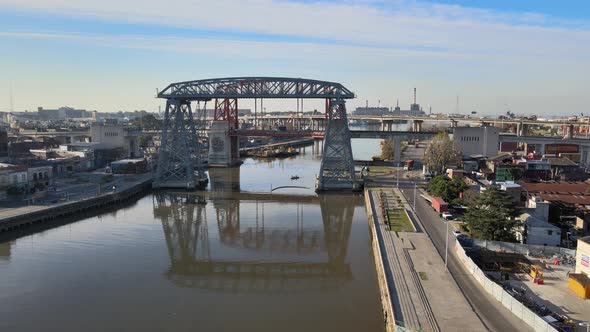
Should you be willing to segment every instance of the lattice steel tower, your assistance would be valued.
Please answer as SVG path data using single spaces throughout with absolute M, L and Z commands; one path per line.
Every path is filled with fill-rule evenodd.
M 324 139 L 324 149 L 320 168 L 320 172 L 317 179 L 316 188 L 317 191 L 340 189 L 357 189 L 358 185 L 355 180 L 354 163 L 352 152 L 350 135 L 346 113 L 345 102 L 343 99 L 332 99 L 327 101 L 326 110 L 327 126 Z
M 168 187 L 193 189 L 207 184 L 207 177 L 201 161 L 201 148 L 194 122 L 190 101 L 181 99 L 168 99 L 164 116 L 163 126 L 156 173 L 153 184 L 153 188 L 163 188 Z

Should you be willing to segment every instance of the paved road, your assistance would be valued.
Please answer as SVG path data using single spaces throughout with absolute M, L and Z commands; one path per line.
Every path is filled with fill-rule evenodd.
M 465 296 L 487 328 L 492 331 L 533 331 L 521 320 L 515 316 L 479 286 L 473 277 L 467 272 L 451 250 L 449 250 L 448 259 L 448 268 Z M 439 253 L 444 259 L 445 253 L 445 239 L 446 225 L 438 215 L 424 199 L 417 195 L 416 207 L 417 213 L 426 231 L 429 235 Z M 403 188 L 402 191 L 407 198 L 409 202 L 413 203 L 414 188 Z M 453 228 L 449 226 L 449 241 L 455 240 L 451 233 Z

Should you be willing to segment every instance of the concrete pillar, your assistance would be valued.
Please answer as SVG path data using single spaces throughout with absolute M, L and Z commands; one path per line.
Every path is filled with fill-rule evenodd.
M 394 161 L 396 164 L 397 167 L 397 163 L 401 162 L 401 138 L 397 136 L 396 135 L 393 139 L 394 143 Z
M 569 139 L 572 139 L 574 136 L 574 126 L 575 125 L 572 124 L 568 125 L 567 129 L 567 133 L 566 137 Z
M 226 167 L 234 166 L 239 159 L 239 139 L 235 136 L 233 137 L 229 135 L 229 123 L 226 121 L 213 121 L 209 133 L 209 147 L 208 162 L 209 166 Z
M 418 132 L 422 131 L 422 128 L 423 120 L 413 120 L 412 127 L 412 131 L 414 132 Z

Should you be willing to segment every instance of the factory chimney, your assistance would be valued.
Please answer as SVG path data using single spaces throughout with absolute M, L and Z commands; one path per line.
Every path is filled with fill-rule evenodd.
M 414 88 L 413 103 L 414 104 L 416 104 L 416 88 Z

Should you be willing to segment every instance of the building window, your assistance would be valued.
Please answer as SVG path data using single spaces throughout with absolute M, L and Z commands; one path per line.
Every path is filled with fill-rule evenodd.
M 35 173 L 33 173 L 33 180 L 36 181 L 37 179 L 37 174 Z
M 553 231 L 551 230 L 549 230 L 547 231 L 548 235 L 552 235 L 553 233 Z
M 26 175 L 25 174 L 21 174 L 21 182 L 26 182 Z

